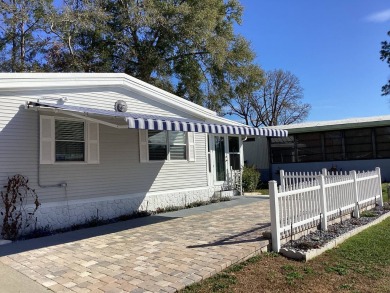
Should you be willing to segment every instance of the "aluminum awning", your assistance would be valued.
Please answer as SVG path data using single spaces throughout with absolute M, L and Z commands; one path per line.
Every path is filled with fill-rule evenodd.
M 121 118 L 127 121 L 127 127 L 134 129 L 162 130 L 181 131 L 220 134 L 230 134 L 252 136 L 261 136 L 284 137 L 288 135 L 288 131 L 281 129 L 259 128 L 226 124 L 217 124 L 207 123 L 203 121 L 194 120 L 174 117 L 169 117 L 152 115 L 126 112 L 119 112 L 94 108 L 76 106 L 60 104 L 54 104 L 40 101 L 38 102 L 28 102 L 26 107 L 38 107 L 46 109 L 55 109 L 61 111 L 72 113 L 80 113 L 89 117 L 89 115 L 96 115 Z

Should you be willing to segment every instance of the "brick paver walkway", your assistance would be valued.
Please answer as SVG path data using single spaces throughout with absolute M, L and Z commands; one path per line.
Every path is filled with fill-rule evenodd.
M 268 243 L 261 238 L 261 234 L 269 225 L 269 202 L 265 200 L 253 203 L 182 218 L 178 218 L 154 224 L 58 245 L 50 246 L 0 257 L 0 261 L 55 292 L 174 292 L 190 284 L 211 276 L 232 264 L 259 252 Z

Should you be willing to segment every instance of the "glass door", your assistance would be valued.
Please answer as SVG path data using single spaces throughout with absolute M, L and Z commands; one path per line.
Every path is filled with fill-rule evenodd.
M 225 181 L 226 179 L 225 155 L 225 140 L 224 136 L 214 136 L 214 142 L 215 162 L 215 169 L 216 181 Z

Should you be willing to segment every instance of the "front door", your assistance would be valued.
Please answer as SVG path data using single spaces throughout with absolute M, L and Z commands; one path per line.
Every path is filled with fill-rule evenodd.
M 242 145 L 242 141 L 240 137 L 236 136 L 220 135 L 209 135 L 209 174 L 210 180 L 209 182 L 213 185 L 221 185 L 228 180 L 231 175 L 231 170 L 237 170 L 241 168 L 243 164 Z

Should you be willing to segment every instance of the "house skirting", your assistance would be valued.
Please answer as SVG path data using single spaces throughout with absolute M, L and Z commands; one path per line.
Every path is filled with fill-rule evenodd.
M 73 225 L 82 224 L 90 220 L 98 218 L 102 220 L 112 219 L 120 216 L 129 215 L 137 211 L 154 211 L 159 208 L 166 208 L 172 206 L 183 206 L 198 201 L 207 201 L 211 199 L 215 192 L 215 187 L 204 187 L 191 189 L 175 190 L 163 192 L 153 192 L 142 194 L 129 194 L 125 195 L 76 200 L 63 201 L 59 202 L 42 203 L 36 212 L 29 228 L 24 231 L 25 233 L 34 228 L 48 228 L 52 230 L 69 227 Z

